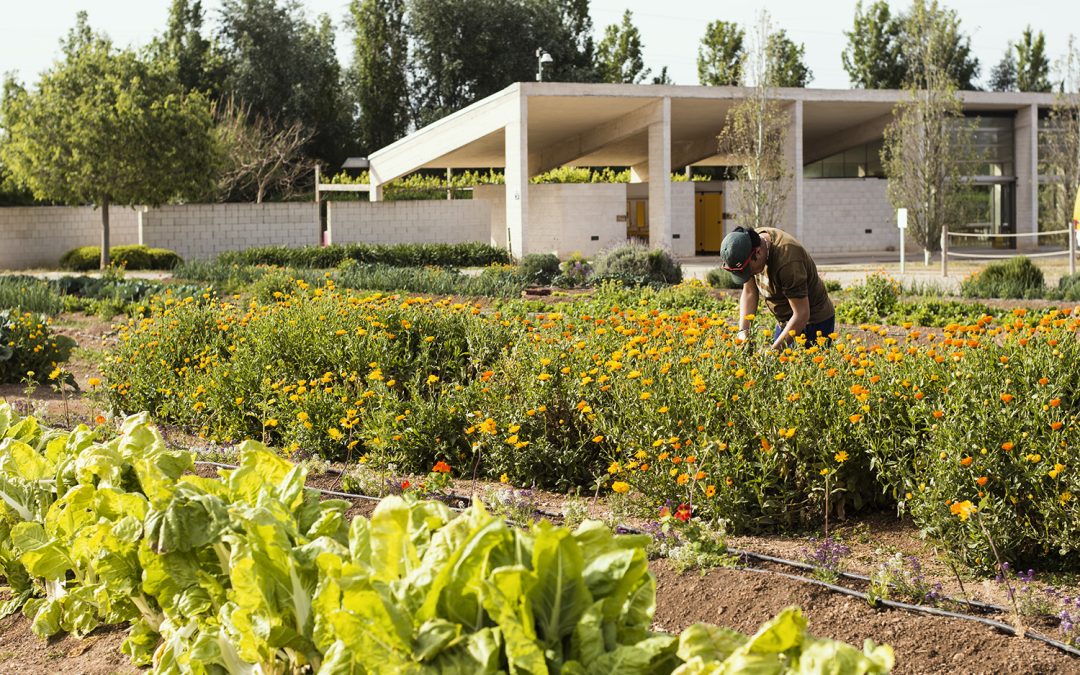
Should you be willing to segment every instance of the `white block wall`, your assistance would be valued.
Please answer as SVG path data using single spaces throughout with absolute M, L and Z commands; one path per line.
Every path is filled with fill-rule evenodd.
M 490 201 L 472 200 L 437 200 L 358 202 L 327 202 L 328 242 L 334 244 L 357 243 L 389 244 L 406 243 L 447 243 L 490 242 Z
M 896 216 L 887 196 L 887 181 L 883 179 L 809 179 L 804 181 L 804 243 L 811 253 L 830 253 L 899 250 L 899 231 L 896 225 Z M 909 240 L 909 251 L 916 251 Z
M 56 268 L 61 255 L 74 248 L 101 244 L 101 211 L 90 207 L 59 207 L 18 207 L 0 208 L 0 269 Z M 110 246 L 130 245 L 138 243 L 136 210 L 112 205 L 109 210 L 110 220 Z
M 671 210 L 673 239 L 671 243 L 671 249 L 673 254 L 679 257 L 695 256 L 696 218 L 696 204 L 695 187 L 692 182 L 674 182 L 671 186 Z
M 576 252 L 589 257 L 599 250 L 626 242 L 626 222 L 618 219 L 626 214 L 626 184 L 531 184 L 528 195 L 529 211 L 525 250 L 513 252 L 515 256 L 532 253 L 554 253 L 564 259 Z M 490 203 L 490 234 L 492 244 L 506 247 L 505 187 L 500 185 L 477 186 L 474 192 L 474 200 Z
M 172 205 L 149 210 L 141 214 L 141 240 L 146 246 L 172 249 L 185 260 L 210 259 L 225 251 L 238 250 L 260 246 L 279 245 L 295 247 L 320 244 L 321 233 L 316 205 L 312 202 L 297 203 L 272 203 L 198 204 Z

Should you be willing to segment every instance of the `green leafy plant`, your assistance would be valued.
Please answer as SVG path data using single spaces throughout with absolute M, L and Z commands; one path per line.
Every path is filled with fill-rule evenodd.
M 597 278 L 603 280 L 617 280 L 629 285 L 635 286 L 653 284 L 667 285 L 679 283 L 682 279 L 682 268 L 667 251 L 638 244 L 626 244 L 603 251 L 595 256 L 594 265 L 594 273 Z
M 1005 262 L 989 264 L 980 271 L 973 273 L 962 281 L 960 290 L 962 295 L 966 297 L 997 298 L 1038 298 L 1043 296 L 1046 291 L 1043 271 L 1027 257 L 1017 256 Z
M 151 248 L 141 245 L 110 246 L 111 264 L 123 267 L 128 270 L 172 270 L 183 262 L 179 255 L 169 249 Z M 75 271 L 88 271 L 98 269 L 101 252 L 100 246 L 85 246 L 68 251 L 59 259 L 60 268 Z
M 534 253 L 524 256 L 518 263 L 518 273 L 527 283 L 548 286 L 560 271 L 560 262 L 558 257 L 553 254 Z

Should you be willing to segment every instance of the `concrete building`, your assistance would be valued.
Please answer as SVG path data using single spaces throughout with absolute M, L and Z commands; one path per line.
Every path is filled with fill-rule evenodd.
M 370 200 L 381 201 L 385 183 L 420 169 L 504 168 L 505 186 L 478 186 L 473 198 L 490 203 L 490 242 L 509 247 L 514 255 L 542 252 L 590 254 L 603 247 L 637 237 L 682 256 L 715 253 L 725 232 L 735 226 L 738 182 L 672 182 L 669 176 L 688 167 L 731 164 L 731 159 L 717 154 L 717 139 L 729 110 L 751 92 L 739 87 L 546 83 L 518 83 L 413 133 L 370 155 Z M 882 251 L 897 247 L 900 240 L 879 159 L 882 137 L 895 105 L 908 93 L 891 90 L 776 89 L 775 97 L 791 112 L 786 154 L 794 178 L 783 226 L 815 252 Z M 1038 122 L 1055 102 L 1052 94 L 962 92 L 965 114 L 979 120 L 976 143 L 986 156 L 973 171 L 973 217 L 965 230 L 985 234 L 1039 231 Z M 560 166 L 631 167 L 630 184 L 530 184 L 529 178 Z M 1017 247 L 1036 247 L 1035 238 L 1019 238 Z

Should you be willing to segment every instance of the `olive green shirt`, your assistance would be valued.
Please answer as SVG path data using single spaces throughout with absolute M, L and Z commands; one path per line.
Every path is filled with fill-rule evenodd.
M 770 248 L 764 271 L 757 281 L 759 288 L 764 291 L 766 305 L 781 324 L 787 323 L 794 314 L 789 302 L 789 298 L 808 298 L 810 310 L 809 324 L 819 323 L 834 316 L 834 308 L 814 262 L 800 242 L 782 230 L 771 228 L 760 228 L 758 234 L 768 234 L 770 238 Z

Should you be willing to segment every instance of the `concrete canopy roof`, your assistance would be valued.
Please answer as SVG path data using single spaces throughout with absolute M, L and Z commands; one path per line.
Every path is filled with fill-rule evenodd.
M 716 138 L 731 107 L 753 91 L 742 87 L 553 83 L 517 83 L 421 129 L 370 155 L 373 179 L 381 184 L 422 168 L 458 168 L 501 167 L 505 166 L 505 126 L 520 119 L 527 130 L 530 175 L 559 166 L 633 166 L 648 160 L 648 123 L 654 120 L 658 103 L 670 98 L 671 166 L 676 169 L 689 164 L 725 164 L 727 160 L 716 153 Z M 895 90 L 832 90 L 776 88 L 775 99 L 791 103 L 802 101 L 804 161 L 809 162 L 880 137 L 895 105 L 909 94 Z M 962 92 L 965 109 L 976 112 L 1011 111 L 1035 105 L 1047 107 L 1054 103 L 1053 94 L 982 92 Z

